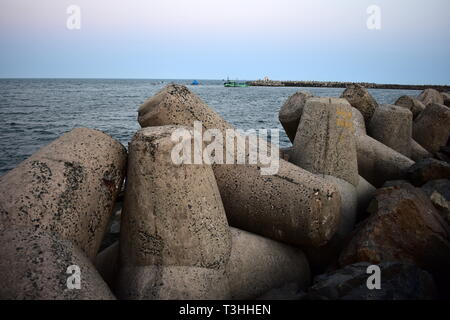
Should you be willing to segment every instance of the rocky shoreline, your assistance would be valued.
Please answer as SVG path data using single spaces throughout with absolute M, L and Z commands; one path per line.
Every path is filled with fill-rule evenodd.
M 195 121 L 201 121 L 204 129 L 216 129 L 222 132 L 233 127 L 184 86 L 170 84 L 139 107 L 138 121 L 142 128 L 134 136 L 127 150 L 113 138 L 96 130 L 80 128 L 68 132 L 0 178 L 0 299 L 216 299 L 389 300 L 450 298 L 450 95 L 426 88 L 419 97 L 402 97 L 393 105 L 379 105 L 362 85 L 349 85 L 340 98 L 316 97 L 307 92 L 297 92 L 286 101 L 279 111 L 279 119 L 292 143 L 292 147 L 281 150 L 278 174 L 266 176 L 260 174 L 262 164 L 175 164 L 170 156 L 175 144 L 171 134 L 181 128 L 190 133 Z M 81 287 L 70 290 L 67 269 L 76 265 L 81 271 Z M 381 288 L 369 288 L 367 271 L 375 265 L 381 272 Z
M 450 86 L 444 85 L 413 85 L 391 84 L 383 84 L 360 82 L 347 82 L 325 81 L 287 81 L 265 80 L 258 80 L 254 81 L 249 81 L 245 83 L 250 86 L 280 87 L 312 87 L 335 88 L 346 88 L 352 85 L 360 85 L 368 89 L 394 89 L 413 90 L 417 90 L 434 89 L 441 92 L 445 92 L 450 91 Z

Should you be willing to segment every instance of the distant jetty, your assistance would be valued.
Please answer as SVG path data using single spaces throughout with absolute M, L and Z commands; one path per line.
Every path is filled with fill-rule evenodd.
M 358 84 L 366 88 L 371 89 L 394 89 L 417 90 L 422 90 L 430 88 L 437 90 L 441 92 L 450 91 L 450 86 L 442 85 L 414 85 L 392 84 L 382 84 L 359 82 L 360 83 L 352 82 L 332 82 L 324 81 L 326 82 L 318 81 L 286 81 L 264 80 L 257 80 L 255 81 L 248 81 L 246 85 L 253 86 L 283 87 L 314 87 L 337 88 L 345 88 L 350 85 Z

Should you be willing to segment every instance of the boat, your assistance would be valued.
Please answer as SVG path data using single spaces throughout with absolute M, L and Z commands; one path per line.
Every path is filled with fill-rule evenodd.
M 196 80 L 195 80 L 190 84 L 193 85 L 199 85 L 199 82 Z
M 224 84 L 225 87 L 247 87 L 249 86 L 245 83 L 241 83 L 234 81 L 227 80 Z

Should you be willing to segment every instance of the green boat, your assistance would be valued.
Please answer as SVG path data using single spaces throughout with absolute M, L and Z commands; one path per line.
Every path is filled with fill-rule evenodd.
M 249 86 L 245 83 L 239 83 L 235 81 L 231 81 L 227 80 L 224 84 L 225 87 L 247 87 Z

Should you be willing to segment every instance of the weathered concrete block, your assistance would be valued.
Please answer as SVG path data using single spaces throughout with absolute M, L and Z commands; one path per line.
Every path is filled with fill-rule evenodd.
M 345 241 L 352 231 L 356 221 L 358 209 L 358 195 L 355 186 L 344 180 L 331 176 L 325 176 L 325 178 L 336 186 L 339 191 L 341 198 L 341 219 L 337 231 L 331 240 L 325 245 L 319 248 L 307 247 L 304 248 L 305 252 L 312 267 L 317 271 L 324 271 L 330 265 L 336 263 Z
M 96 257 L 95 262 L 95 266 L 97 270 L 103 279 L 108 285 L 110 289 L 114 292 L 115 291 L 116 281 L 119 270 L 119 241 L 116 241 L 111 245 L 100 252 Z
M 294 150 L 292 160 L 293 163 L 313 173 L 333 176 L 344 180 L 356 186 L 359 180 L 353 122 L 352 119 L 352 107 L 345 99 L 327 98 L 309 98 L 305 105 L 294 143 Z
M 415 162 L 376 140 L 368 136 L 356 136 L 359 174 L 376 187 L 382 186 L 385 181 L 390 180 L 402 179 L 406 174 L 407 171 Z
M 361 112 L 357 109 L 353 107 L 352 108 L 352 115 L 354 131 L 355 135 L 367 135 L 367 132 L 364 118 Z
M 418 96 L 418 100 L 419 100 L 426 106 L 431 103 L 439 104 L 443 105 L 444 104 L 444 100 L 442 96 L 437 90 L 433 89 L 426 89 Z
M 412 160 L 392 149 L 380 142 L 366 135 L 365 128 L 362 123 L 362 116 L 358 110 L 353 107 L 353 122 L 355 129 L 356 146 L 358 162 L 358 170 L 360 175 L 369 182 L 376 187 L 380 187 L 386 180 L 394 180 L 403 178 L 410 166 L 414 164 Z
M 298 290 L 305 290 L 310 282 L 310 271 L 308 262 L 305 256 L 301 250 L 239 229 L 231 228 L 232 242 L 232 248 L 231 255 L 226 271 L 232 299 L 254 299 L 264 294 L 268 291 L 274 288 L 278 288 L 291 283 L 295 283 Z
M 413 115 L 413 119 L 417 118 L 418 115 L 425 109 L 425 105 L 419 100 L 409 96 L 401 96 L 395 103 L 395 105 L 409 109 L 412 113 Z
M 228 297 L 227 283 L 224 275 L 231 249 L 231 239 L 225 213 L 211 166 L 203 165 L 174 164 L 171 157 L 171 152 L 177 142 L 172 141 L 172 133 L 181 127 L 173 126 L 144 128 L 137 132 L 129 145 L 129 159 L 126 188 L 122 218 L 120 244 L 120 267 L 117 291 L 118 296 L 125 299 L 219 299 Z
M 78 128 L 65 134 L 24 161 L 17 167 L 0 178 L 0 225 L 6 227 L 26 226 L 56 234 L 59 238 L 70 240 L 81 248 L 92 261 L 96 256 L 124 176 L 126 160 L 126 150 L 121 144 L 104 133 L 92 129 Z
M 413 116 L 411 111 L 402 107 L 391 105 L 382 105 L 376 109 L 369 124 L 368 131 L 369 135 L 391 148 L 407 157 L 411 157 L 412 124 Z
M 13 300 L 82 300 L 87 299 L 91 300 L 116 299 L 110 290 L 88 258 L 74 243 L 68 240 L 60 240 L 54 235 L 32 227 L 8 227 L 0 227 L 0 275 L 0 299 Z M 72 279 L 79 270 L 80 284 L 79 288 L 69 289 L 68 285 L 77 285 Z
M 440 147 L 446 145 L 449 138 L 450 130 L 450 109 L 442 104 L 430 103 L 414 122 L 413 127 L 413 138 L 423 147 L 428 151 L 432 153 L 439 151 Z
M 340 201 L 339 194 L 335 187 L 323 179 L 290 163 L 280 159 L 278 173 L 270 176 L 261 175 L 261 168 L 257 165 L 246 164 L 238 165 L 217 164 L 213 166 L 214 172 L 230 225 L 280 241 L 298 245 L 309 245 L 320 246 L 329 241 L 335 232 L 338 224 L 340 212 Z M 222 132 L 233 128 L 200 99 L 185 87 L 171 84 L 143 104 L 139 110 L 139 122 L 143 127 L 173 124 L 193 127 L 194 121 L 202 121 L 203 129 L 218 129 Z
M 359 220 L 366 215 L 366 211 L 377 189 L 366 180 L 362 177 L 360 175 L 358 184 L 356 187 L 357 198 L 358 204 L 358 209 L 357 220 Z
M 341 98 L 347 99 L 352 106 L 357 109 L 361 112 L 365 120 L 366 125 L 368 125 L 373 114 L 378 105 L 376 101 L 365 88 L 360 85 L 356 84 L 348 86 L 341 96 Z
M 279 119 L 287 135 L 293 144 L 295 137 L 297 130 L 302 114 L 304 105 L 308 99 L 313 97 L 312 93 L 300 91 L 289 97 L 282 107 L 279 112 Z
M 416 162 L 419 161 L 423 159 L 430 158 L 432 157 L 432 154 L 430 153 L 418 143 L 413 139 L 411 139 L 411 159 Z

